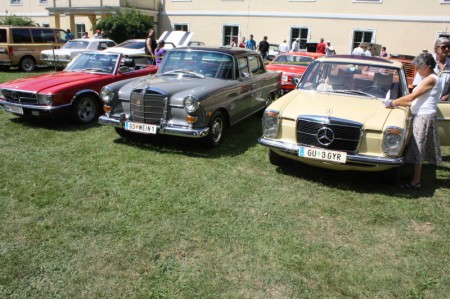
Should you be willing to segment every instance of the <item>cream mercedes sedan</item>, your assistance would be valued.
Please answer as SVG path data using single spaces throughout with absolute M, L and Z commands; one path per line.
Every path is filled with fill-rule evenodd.
M 395 99 L 408 93 L 408 82 L 403 66 L 400 62 L 387 60 L 382 58 L 343 56 L 326 56 L 315 61 L 309 66 L 297 88 L 272 104 L 265 110 L 262 122 L 263 136 L 259 139 L 259 143 L 269 148 L 269 161 L 275 165 L 280 165 L 283 160 L 292 159 L 314 166 L 337 170 L 384 171 L 401 166 L 404 162 L 403 154 L 411 136 L 411 114 L 409 108 L 386 109 L 383 103 L 384 99 Z M 438 123 L 442 147 L 450 145 L 450 102 L 439 102 Z

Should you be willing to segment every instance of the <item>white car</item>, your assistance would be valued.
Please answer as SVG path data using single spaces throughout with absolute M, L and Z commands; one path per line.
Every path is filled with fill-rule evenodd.
M 119 53 L 126 55 L 145 54 L 145 39 L 132 39 L 124 41 L 116 46 L 109 48 L 105 50 L 106 52 Z
M 62 68 L 66 66 L 70 61 L 80 53 L 84 51 L 92 51 L 101 50 L 118 45 L 113 41 L 109 39 L 74 39 L 66 42 L 60 49 L 50 50 L 46 50 L 42 51 L 40 56 L 42 61 L 47 65 L 54 66 Z

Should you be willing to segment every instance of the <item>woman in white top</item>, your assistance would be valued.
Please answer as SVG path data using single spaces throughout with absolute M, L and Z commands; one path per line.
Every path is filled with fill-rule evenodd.
M 413 59 L 413 63 L 416 67 L 417 73 L 424 79 L 414 89 L 411 94 L 402 97 L 394 100 L 385 100 L 386 107 L 391 108 L 397 106 L 410 106 L 413 117 L 412 122 L 413 135 L 406 151 L 405 160 L 408 163 L 414 164 L 414 168 L 413 175 L 410 182 L 402 185 L 403 188 L 414 189 L 419 189 L 421 186 L 421 173 L 423 162 L 427 161 L 433 164 L 438 165 L 442 163 L 439 137 L 436 118 L 437 106 L 442 90 L 439 77 L 435 74 L 434 69 L 436 65 L 436 61 L 432 55 L 428 53 L 422 53 Z

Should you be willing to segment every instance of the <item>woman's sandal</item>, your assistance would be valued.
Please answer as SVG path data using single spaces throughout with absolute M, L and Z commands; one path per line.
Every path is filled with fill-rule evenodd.
M 416 190 L 421 188 L 421 184 L 420 182 L 416 184 L 406 183 L 401 185 L 401 188 L 406 189 L 414 189 Z

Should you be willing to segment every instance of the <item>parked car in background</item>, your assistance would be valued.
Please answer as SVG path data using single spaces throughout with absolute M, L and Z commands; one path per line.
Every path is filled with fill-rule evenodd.
M 124 42 L 112 47 L 108 48 L 105 50 L 106 52 L 117 53 L 121 53 L 125 55 L 145 54 L 145 39 L 131 39 L 124 41 Z
M 59 67 L 62 68 L 66 66 L 70 61 L 80 53 L 84 51 L 90 51 L 103 50 L 117 45 L 114 41 L 107 39 L 74 39 L 66 42 L 60 49 L 52 50 L 43 50 L 41 53 L 41 59 L 46 65 Z
M 283 94 L 295 89 L 297 84 L 295 80 L 297 79 L 301 79 L 302 76 L 311 62 L 320 57 L 324 56 L 324 54 L 307 52 L 288 52 L 280 55 L 275 58 L 270 64 L 266 65 L 266 68 L 271 71 L 274 71 L 282 73 L 281 89 Z
M 190 41 L 188 44 L 188 46 L 205 46 L 205 43 L 200 41 Z
M 269 60 L 273 60 L 279 53 L 279 44 L 274 44 L 270 43 L 269 46 L 269 50 L 267 55 L 267 59 Z
M 117 83 L 105 86 L 101 92 L 106 114 L 99 118 L 101 124 L 113 126 L 119 135 L 126 137 L 133 133 L 154 135 L 159 134 L 172 135 L 193 138 L 200 138 L 207 147 L 218 146 L 222 140 L 225 127 L 236 123 L 267 107 L 278 96 L 280 84 L 281 74 L 266 71 L 262 58 L 257 52 L 241 48 L 219 47 L 182 47 L 167 52 L 156 75 L 143 78 L 127 83 Z
M 402 63 L 407 77 L 408 85 L 409 90 L 412 91 L 413 87 L 413 83 L 416 73 L 416 69 L 413 63 L 412 62 L 414 58 L 415 57 L 410 55 L 396 54 L 390 54 L 389 58 L 387 59 L 398 61 Z
M 266 109 L 263 118 L 263 136 L 259 139 L 260 143 L 268 148 L 270 163 L 277 165 L 282 165 L 283 160 L 294 160 L 319 167 L 337 170 L 377 171 L 395 170 L 404 163 L 403 155 L 411 135 L 411 113 L 409 108 L 403 107 L 386 110 L 383 99 L 395 99 L 408 94 L 407 76 L 401 63 L 380 58 L 348 56 L 324 56 L 312 62 L 302 79 L 297 89 L 285 95 Z M 441 145 L 450 145 L 450 102 L 439 102 L 438 107 L 438 123 L 441 140 Z
M 103 102 L 98 98 L 101 87 L 110 83 L 146 75 L 157 72 L 157 66 L 149 65 L 146 57 L 131 57 L 125 58 L 122 54 L 100 52 L 96 52 L 84 52 L 78 55 L 63 71 L 15 80 L 0 84 L 0 104 L 5 111 L 21 116 L 54 117 L 62 115 L 70 115 L 75 122 L 82 124 L 94 122 L 102 111 Z
M 67 36 L 67 32 L 61 29 L 41 27 L 18 26 L 2 25 L 0 28 L 0 70 L 7 70 L 11 67 L 19 67 L 19 69 L 26 72 L 30 72 L 34 71 L 36 66 L 44 65 L 40 58 L 40 54 L 42 50 L 51 49 L 57 49 L 63 45 L 66 41 Z

